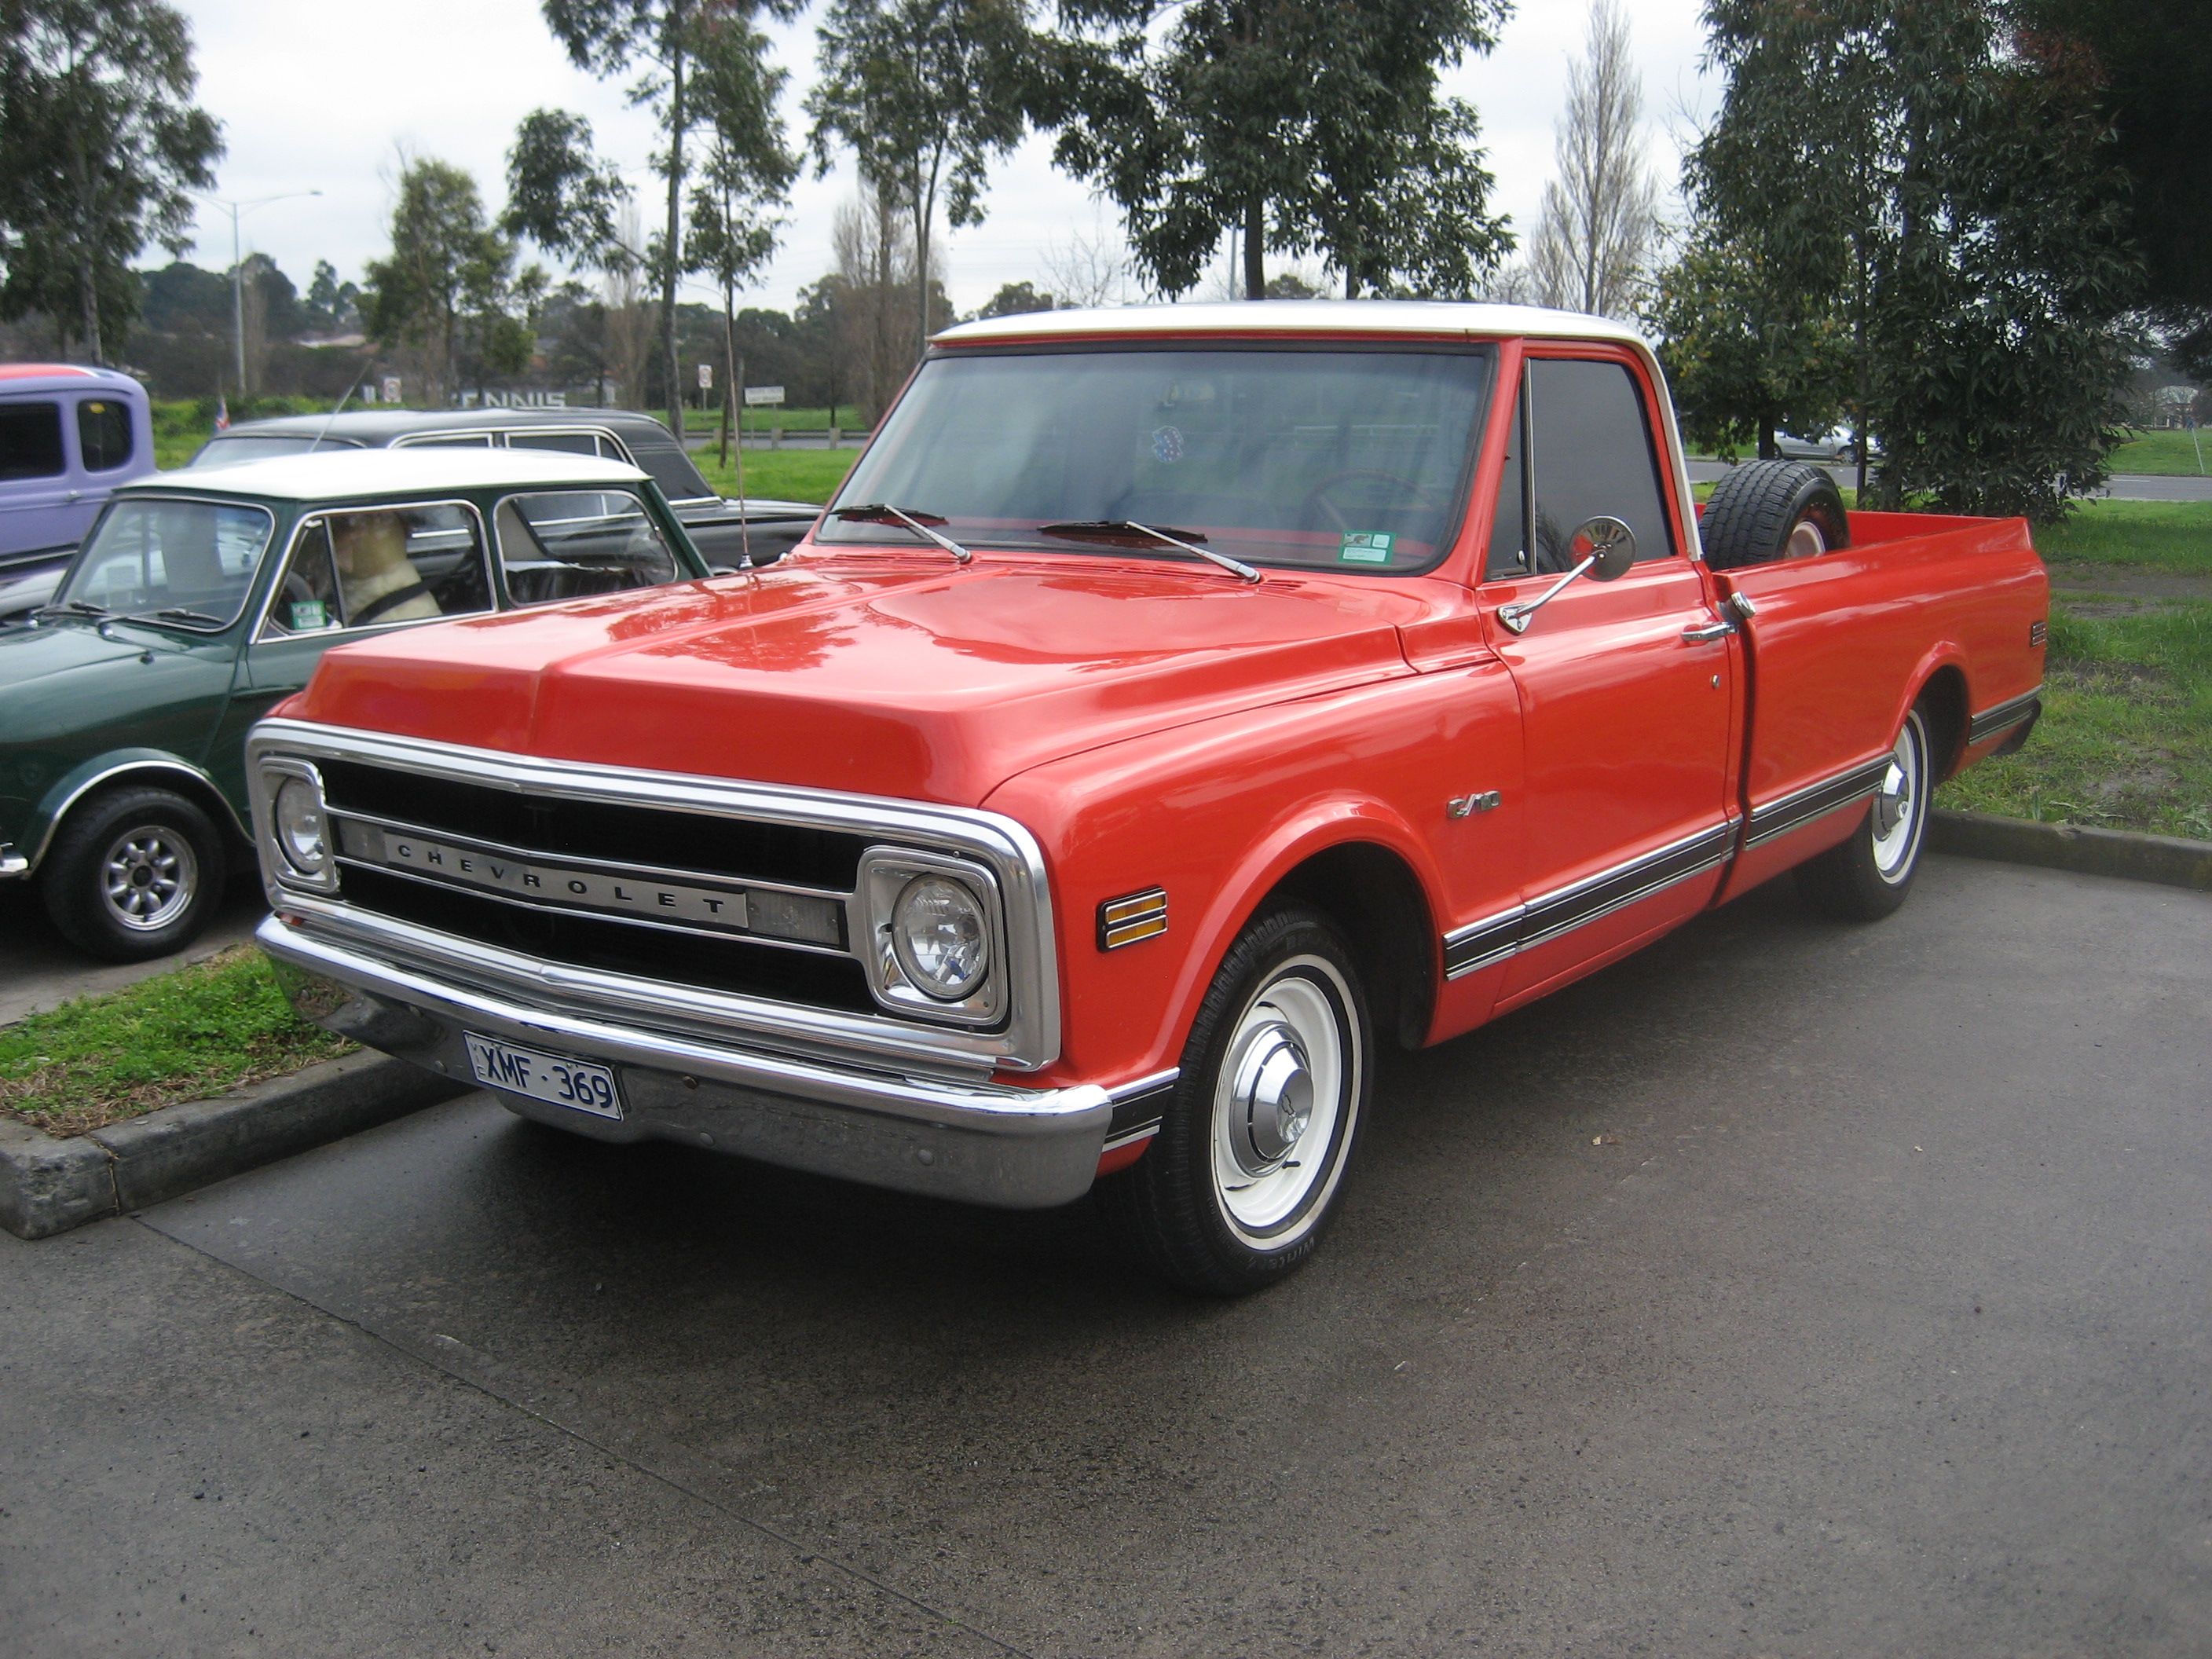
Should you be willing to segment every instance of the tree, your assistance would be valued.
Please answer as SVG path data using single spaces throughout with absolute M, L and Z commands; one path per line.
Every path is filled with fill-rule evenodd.
M 1567 105 L 1554 135 L 1558 176 L 1547 183 L 1530 252 L 1531 274 L 1540 304 L 1607 317 L 1631 314 L 1661 234 L 1657 186 L 1644 166 L 1638 127 L 1642 112 L 1641 79 L 1634 66 L 1628 25 L 1615 0 L 1594 0 L 1589 14 L 1585 57 L 1570 68 Z
M 459 383 L 465 349 L 476 378 L 509 370 L 518 354 L 527 362 L 527 336 L 518 343 L 510 313 L 518 297 L 512 280 L 514 246 L 487 225 L 475 181 L 462 169 L 428 158 L 408 162 L 402 171 L 392 225 L 392 253 L 367 267 L 363 311 L 368 330 L 383 345 L 414 349 L 433 404 L 445 402 Z
M 977 319 L 1049 312 L 1055 308 L 1054 296 L 1049 293 L 1041 293 L 1028 280 L 1004 284 L 975 313 Z
M 2086 64 L 2098 107 L 2115 127 L 2113 161 L 2129 178 L 2128 231 L 2145 262 L 2144 302 L 2170 334 L 2176 359 L 2189 374 L 2212 380 L 2212 171 L 2204 160 L 2212 147 L 2212 38 L 2202 0 L 2027 0 L 2022 13 L 2027 26 L 2048 37 L 2045 52 L 2059 52 Z
M 1720 114 L 1689 159 L 1689 184 L 1717 234 L 1759 247 L 1768 269 L 1793 291 L 1825 296 L 1850 324 L 1850 383 L 1842 388 L 1858 433 L 1878 437 L 1885 453 L 1872 493 L 1888 503 L 1924 494 L 1948 510 L 2054 517 L 2103 479 L 2128 362 L 2123 315 L 2135 297 L 2136 267 L 2123 241 L 2124 188 L 2084 66 L 2019 27 L 2019 0 L 1829 0 L 1815 8 L 1785 0 L 1707 0 L 1712 58 L 1729 77 Z
M 1728 459 L 1748 439 L 1760 457 L 1778 457 L 1777 433 L 1818 434 L 1830 429 L 1842 411 L 1842 392 L 1848 380 L 1848 324 L 1828 296 L 1793 292 L 1752 241 L 1730 241 L 1702 227 L 1656 277 L 1644 319 L 1661 342 L 1659 350 L 1683 428 Z
M 798 171 L 798 161 L 786 147 L 776 104 L 787 76 L 766 64 L 766 39 L 740 21 L 722 19 L 716 26 L 726 36 L 703 58 L 703 71 L 696 85 L 708 132 L 708 155 L 692 200 L 690 267 L 713 276 L 723 298 L 724 441 L 742 389 L 736 334 L 735 292 L 774 254 L 779 222 L 775 215 Z
M 930 334 L 931 234 L 941 194 L 951 228 L 981 222 L 983 188 L 989 161 L 1009 151 L 1025 131 L 1021 88 L 1030 38 L 1024 0 L 834 0 L 818 33 L 820 77 L 806 103 L 818 165 L 826 172 L 833 139 L 852 148 L 864 179 L 907 211 L 912 223 L 917 355 Z
M 81 340 L 94 362 L 103 363 L 135 316 L 139 286 L 130 267 L 150 241 L 181 255 L 192 215 L 189 192 L 213 185 L 212 165 L 224 152 L 218 124 L 191 101 L 197 85 L 189 27 L 180 13 L 159 0 L 9 0 L 0 9 L 0 318 L 40 311 L 52 317 L 63 338 Z
M 726 25 L 747 23 L 762 11 L 782 19 L 795 15 L 801 0 L 542 0 L 545 21 L 577 67 L 602 78 L 640 71 L 629 91 L 630 102 L 652 111 L 665 147 L 654 156 L 654 167 L 665 182 L 664 228 L 647 254 L 660 288 L 660 345 L 671 425 L 682 431 L 680 377 L 676 349 L 676 284 L 683 270 L 683 211 L 690 164 L 685 143 L 702 119 L 690 82 L 701 58 L 727 40 Z M 606 170 L 589 163 L 586 174 L 606 179 Z M 550 250 L 561 245 L 539 240 Z M 577 152 L 589 161 L 588 148 Z
M 1427 291 L 1466 291 L 1509 242 L 1486 206 L 1489 179 L 1473 145 L 1474 111 L 1438 97 L 1438 70 L 1492 47 L 1506 9 L 1498 0 L 1355 0 L 1325 7 L 1293 0 L 1190 0 L 1163 27 L 1148 0 L 1065 0 L 1066 33 L 1045 44 L 1032 104 L 1040 123 L 1055 129 L 1057 164 L 1098 188 L 1121 210 L 1135 261 L 1158 290 L 1179 295 L 1196 286 L 1224 234 L 1241 237 L 1245 296 L 1265 298 L 1267 253 L 1321 252 L 1344 274 L 1348 291 L 1406 284 Z
M 622 234 L 623 212 L 632 193 L 617 169 L 597 158 L 589 121 L 567 112 L 539 109 L 523 118 L 507 156 L 507 202 L 500 228 L 510 236 L 527 236 L 547 252 L 586 267 L 603 270 L 641 258 L 641 252 Z
M 328 260 L 317 261 L 305 299 L 307 322 L 316 330 L 342 331 L 358 322 L 359 287 L 349 282 L 341 282 L 334 266 Z

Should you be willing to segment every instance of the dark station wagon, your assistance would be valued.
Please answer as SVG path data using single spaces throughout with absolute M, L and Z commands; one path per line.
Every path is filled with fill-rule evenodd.
M 711 571 L 654 483 L 637 468 L 592 455 L 475 450 L 364 453 L 350 449 L 164 474 L 119 488 L 83 544 L 53 604 L 27 622 L 0 627 L 0 878 L 33 883 L 59 930 L 87 952 L 115 960 L 150 958 L 183 947 L 207 921 L 227 870 L 251 864 L 243 761 L 245 733 L 266 710 L 301 688 L 331 646 L 402 628 L 707 576 Z
M 802 538 L 820 511 L 813 503 L 750 497 L 741 505 L 717 495 L 664 424 L 642 412 L 605 409 L 494 409 L 419 410 L 380 408 L 325 415 L 281 417 L 240 423 L 211 437 L 187 465 L 191 469 L 335 448 L 448 448 L 532 450 L 599 457 L 634 465 L 653 478 L 704 558 L 716 565 L 771 562 Z

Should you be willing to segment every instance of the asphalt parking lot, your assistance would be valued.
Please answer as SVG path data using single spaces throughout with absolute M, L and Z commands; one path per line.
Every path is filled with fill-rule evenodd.
M 524 1125 L 475 1096 L 148 1212 L 31 1246 L 0 1237 L 0 1643 L 9 1653 L 991 1655 L 2203 1655 L 2212 1631 L 2212 896 L 1936 858 L 1904 914 L 1865 930 L 1814 922 L 1769 889 L 1490 1030 L 1390 1066 L 1348 1209 L 1313 1269 L 1269 1295 L 1233 1305 L 1182 1299 L 1123 1270 L 1087 1209 L 1002 1216 L 880 1194 L 665 1146 L 611 1150 Z

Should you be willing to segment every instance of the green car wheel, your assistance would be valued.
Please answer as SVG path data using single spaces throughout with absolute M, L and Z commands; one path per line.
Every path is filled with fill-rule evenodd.
M 48 914 L 61 933 L 86 953 L 119 962 L 147 960 L 181 950 L 203 931 L 212 915 L 226 875 L 227 853 L 220 830 L 200 807 L 183 797 L 159 788 L 137 787 L 117 790 L 82 805 L 64 821 L 40 876 Z

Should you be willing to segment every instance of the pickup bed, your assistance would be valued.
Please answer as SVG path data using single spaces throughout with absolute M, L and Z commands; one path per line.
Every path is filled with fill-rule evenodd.
M 606 1139 L 660 1136 L 884 1185 L 1012 1206 L 1064 1203 L 1093 1187 L 1133 1249 L 1176 1282 L 1223 1293 L 1267 1285 L 1308 1257 L 1335 1205 L 1371 1102 L 1375 1044 L 1439 1042 L 1579 977 L 1785 869 L 1829 913 L 1872 921 L 1903 901 L 1917 867 L 1929 793 L 1943 776 L 2026 736 L 2038 712 L 2048 587 L 2022 522 L 1846 513 L 1823 474 L 1787 463 L 1741 468 L 1698 522 L 1657 365 L 1635 334 L 1597 319 L 1510 307 L 1323 302 L 1048 313 L 969 325 L 941 336 L 809 539 L 770 570 L 390 635 L 331 651 L 308 689 L 255 730 L 249 768 L 272 917 L 260 933 L 299 1008 L 331 1029 L 493 1089 L 516 1112 Z

